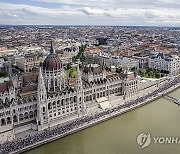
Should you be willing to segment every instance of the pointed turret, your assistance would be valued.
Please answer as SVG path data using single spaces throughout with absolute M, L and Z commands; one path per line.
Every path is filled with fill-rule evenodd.
M 79 116 L 86 114 L 87 110 L 86 104 L 84 102 L 84 94 L 82 81 L 81 76 L 81 72 L 79 68 L 79 64 L 78 63 L 77 70 L 76 85 L 77 96 L 78 106 L 78 112 Z
M 11 61 L 9 61 L 8 72 L 9 77 L 12 78 L 13 73 L 12 72 L 12 66 Z
M 38 85 L 38 98 L 40 102 L 46 99 L 47 97 L 46 89 L 43 76 L 42 74 L 41 67 L 39 70 Z
M 77 67 L 77 71 L 76 84 L 76 90 L 78 91 L 82 91 L 83 89 L 81 76 L 81 72 L 79 68 L 79 63 Z
M 61 75 L 62 80 L 61 81 L 64 88 L 68 85 L 68 82 L 66 73 L 64 67 L 62 65 L 62 69 L 61 72 L 62 70 Z
M 50 52 L 51 54 L 54 53 L 53 45 L 51 41 L 51 45 Z
M 104 60 L 103 58 L 102 67 L 103 79 L 107 78 L 106 77 L 106 65 Z
M 41 67 L 39 70 L 38 86 L 38 95 L 37 110 L 37 117 L 36 119 L 38 127 L 38 130 L 42 130 L 46 128 L 47 128 L 47 127 L 49 120 L 49 116 L 47 110 L 48 112 L 47 103 L 47 96 L 46 89 L 43 76 L 42 74 Z
M 106 69 L 106 65 L 104 59 L 102 61 L 102 68 L 104 72 Z

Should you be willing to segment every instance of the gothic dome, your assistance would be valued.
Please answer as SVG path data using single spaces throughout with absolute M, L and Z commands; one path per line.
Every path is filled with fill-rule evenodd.
M 54 70 L 58 70 L 62 68 L 62 64 L 60 59 L 59 59 L 57 54 L 54 52 L 53 47 L 51 42 L 51 46 L 50 53 L 46 58 L 43 63 L 43 70 L 47 70 L 50 71 Z

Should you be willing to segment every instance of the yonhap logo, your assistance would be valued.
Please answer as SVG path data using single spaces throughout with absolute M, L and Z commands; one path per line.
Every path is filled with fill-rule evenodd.
M 150 145 L 151 141 L 151 136 L 149 132 L 147 132 L 139 134 L 137 138 L 137 142 L 140 148 L 144 148 Z

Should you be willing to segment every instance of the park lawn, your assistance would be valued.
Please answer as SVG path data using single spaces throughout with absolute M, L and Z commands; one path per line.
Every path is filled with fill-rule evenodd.
M 149 78 L 156 78 L 157 79 L 165 76 L 165 74 L 160 72 L 160 71 L 150 68 L 146 70 L 141 69 L 138 71 L 138 75 L 142 77 Z
M 71 77 L 75 78 L 77 74 L 77 68 L 75 67 L 73 67 L 71 68 L 67 70 L 66 69 L 66 73 L 67 77 Z

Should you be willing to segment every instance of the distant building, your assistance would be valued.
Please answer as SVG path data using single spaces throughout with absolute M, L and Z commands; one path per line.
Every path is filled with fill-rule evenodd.
M 135 69 L 135 70 L 139 69 L 139 60 L 135 59 L 135 58 L 119 56 L 113 55 L 108 53 L 102 52 L 98 51 L 100 52 L 85 52 L 86 60 L 90 62 L 92 62 L 92 61 L 100 64 L 103 60 L 105 62 L 107 67 L 109 67 L 114 66 L 118 68 L 121 67 L 124 69 L 126 69 L 130 70 Z
M 136 54 L 131 57 L 139 61 L 139 68 L 145 69 L 148 68 L 148 63 L 149 55 L 146 55 Z
M 0 62 L 0 71 L 4 71 L 4 62 Z
M 40 67 L 41 62 L 43 62 L 44 58 L 43 56 L 39 56 L 38 54 L 28 54 L 24 56 L 22 56 L 20 57 L 15 60 L 16 66 L 25 72 L 31 72 L 33 68 Z
M 0 48 L 0 57 L 4 56 L 8 56 L 13 55 L 19 50 L 15 49 L 10 49 L 4 48 Z
M 99 38 L 97 38 L 98 45 L 107 45 L 107 38 L 101 37 Z
M 63 39 L 56 39 L 55 41 L 57 49 L 57 52 L 63 54 L 63 56 L 64 56 L 68 57 L 66 56 L 72 57 L 77 55 L 79 51 L 79 47 L 82 45 L 74 40 L 68 39 L 61 40 Z
M 154 54 L 150 56 L 148 60 L 148 64 L 149 68 L 153 68 L 161 71 L 166 71 L 170 73 L 171 74 L 178 73 L 180 69 L 180 57 L 178 56 L 170 56 L 166 55 L 163 53 L 157 53 L 159 54 Z

